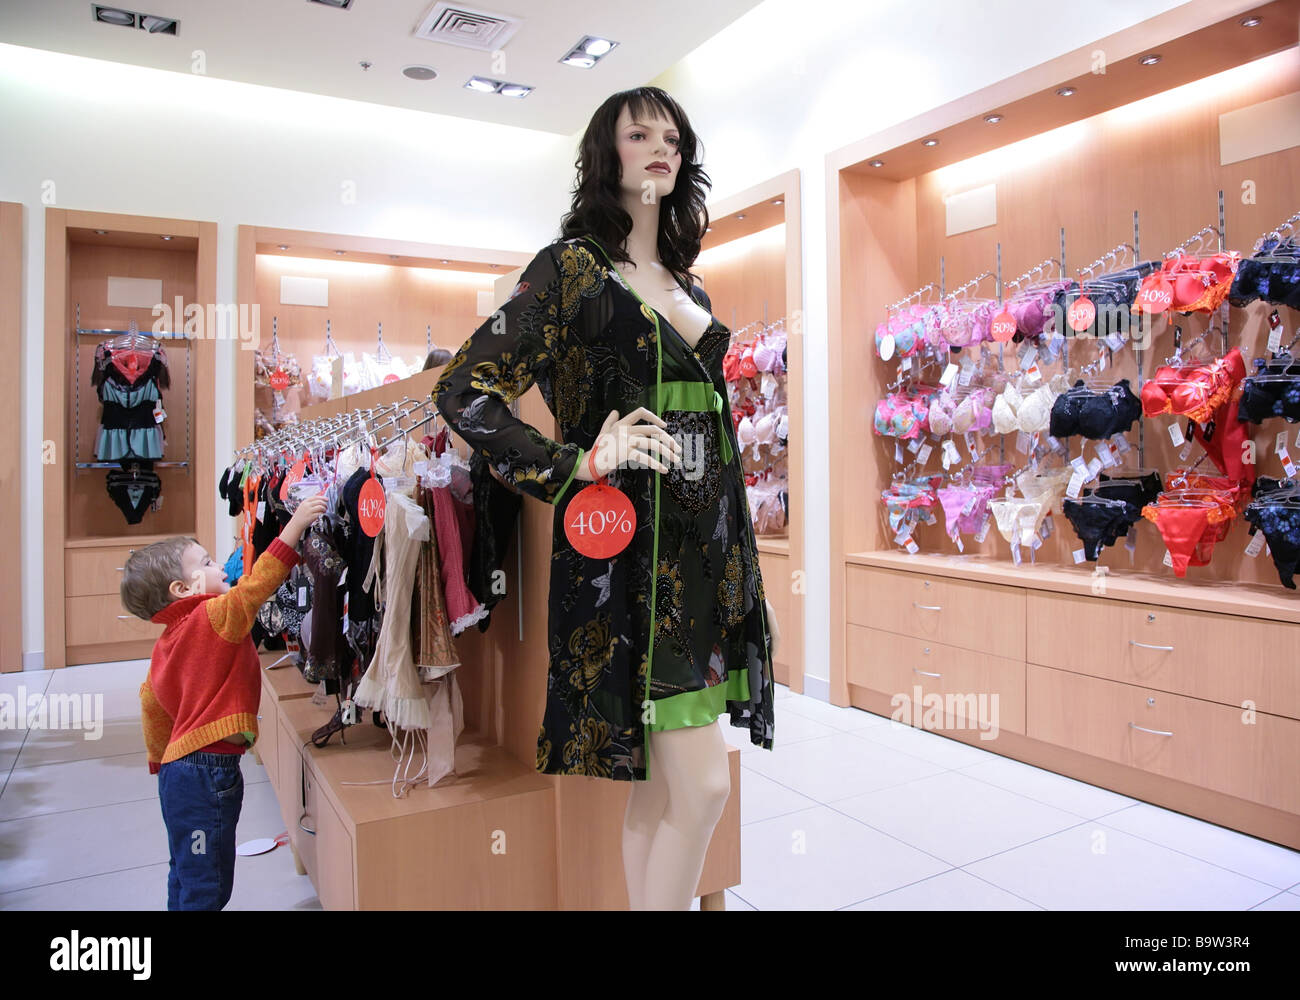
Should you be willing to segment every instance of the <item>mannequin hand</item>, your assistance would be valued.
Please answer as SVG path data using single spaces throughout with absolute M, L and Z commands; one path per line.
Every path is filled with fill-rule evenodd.
M 597 477 L 604 476 L 615 469 L 626 465 L 638 468 L 652 468 L 660 472 L 667 472 L 669 468 L 658 459 L 666 454 L 675 465 L 681 458 L 681 445 L 666 431 L 666 423 L 657 415 L 642 406 L 621 419 L 616 410 L 610 412 L 597 436 L 594 448 Z M 586 481 L 591 481 L 588 459 L 585 455 L 576 477 Z M 644 418 L 645 423 L 636 423 Z
M 768 628 L 771 633 L 771 654 L 774 660 L 776 658 L 780 637 L 780 632 L 775 613 L 769 600 L 765 599 L 765 609 Z

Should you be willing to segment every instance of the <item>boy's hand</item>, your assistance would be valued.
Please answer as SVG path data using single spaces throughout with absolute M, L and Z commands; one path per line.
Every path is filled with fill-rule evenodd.
M 327 499 L 324 491 L 302 501 L 292 515 L 288 527 L 293 528 L 300 534 L 327 510 Z
M 291 548 L 296 548 L 304 531 L 326 511 L 328 505 L 325 492 L 323 492 L 302 501 L 292 515 L 288 524 L 281 533 L 280 537 L 282 542 Z

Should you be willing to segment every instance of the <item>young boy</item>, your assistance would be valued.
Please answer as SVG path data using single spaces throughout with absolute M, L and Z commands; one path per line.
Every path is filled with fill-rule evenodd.
M 143 728 L 150 772 L 158 774 L 160 802 L 170 847 L 168 910 L 220 910 L 228 903 L 233 887 L 237 824 L 244 794 L 240 758 L 257 737 L 257 713 L 260 702 L 260 661 L 249 633 L 261 605 L 275 592 L 299 559 L 295 549 L 305 529 L 326 509 L 325 497 L 321 494 L 302 502 L 283 531 L 232 590 L 223 570 L 193 538 L 174 537 L 137 550 L 127 561 L 121 586 L 122 604 L 135 616 L 167 626 L 155 645 L 147 678 L 140 688 Z

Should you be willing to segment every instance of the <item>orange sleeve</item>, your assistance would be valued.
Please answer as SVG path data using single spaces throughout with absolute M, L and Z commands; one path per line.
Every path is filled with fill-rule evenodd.
M 173 720 L 157 699 L 151 687 L 147 678 L 140 688 L 142 726 L 150 773 L 158 773 L 164 752 L 170 741 L 173 727 Z
M 246 575 L 228 592 L 204 603 L 213 630 L 222 638 L 233 643 L 242 641 L 250 632 L 258 611 L 284 581 L 292 567 L 298 563 L 300 557 L 277 537 L 253 566 L 251 573 Z

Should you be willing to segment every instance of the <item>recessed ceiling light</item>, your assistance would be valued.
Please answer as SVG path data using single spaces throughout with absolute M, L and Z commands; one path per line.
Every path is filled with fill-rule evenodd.
M 402 68 L 402 73 L 408 78 L 421 81 L 435 79 L 437 75 L 436 71 L 430 67 L 422 65 L 410 65 Z
M 925 140 L 921 143 L 927 147 L 932 147 L 938 144 L 939 140 L 934 138 L 929 139 Z
M 336 255 L 343 255 L 347 252 L 343 250 L 335 250 Z
M 590 68 L 594 66 L 596 62 L 594 58 L 584 55 L 571 55 L 565 57 L 562 61 L 563 63 L 581 68 Z
M 738 213 L 735 218 L 739 221 L 744 220 L 746 216 L 744 213 Z
M 883 160 L 878 159 L 874 159 L 870 161 L 868 165 L 874 168 L 882 167 L 885 165 Z
M 494 93 L 502 86 L 501 82 L 476 76 L 472 76 L 465 85 L 466 88 L 485 93 Z
M 1076 93 L 1075 88 L 1066 86 L 1058 89 L 1056 92 L 1059 96 L 1068 97 Z
M 533 88 L 527 86 L 515 84 L 505 84 L 500 88 L 499 93 L 503 96 L 515 98 L 521 98 L 525 97 L 531 92 Z
M 618 42 L 595 36 L 584 36 L 576 45 L 572 47 L 560 61 L 566 64 L 585 69 L 591 68 L 602 58 L 618 45 Z
M 309 2 L 317 3 L 324 6 L 342 9 L 350 9 L 353 0 L 309 0 Z
M 96 20 L 102 22 L 119 26 L 135 26 L 135 15 L 126 11 L 114 8 L 95 6 L 93 12 Z
M 444 265 L 445 265 L 449 264 L 449 260 L 444 259 L 440 262 Z
M 985 115 L 984 121 L 991 124 L 995 124 L 1003 120 L 1003 116 L 996 113 Z
M 176 20 L 150 15 L 143 15 L 140 20 L 140 27 L 153 35 L 159 33 L 177 35 L 177 24 Z
M 617 43 L 601 38 L 592 37 L 583 44 L 584 51 L 591 56 L 598 58 L 608 53 Z
M 1150 54 L 1140 59 L 1140 64 L 1145 66 L 1160 63 L 1162 56 L 1159 54 Z
M 1262 19 L 1260 16 L 1251 16 L 1243 17 L 1239 23 L 1243 26 L 1248 27 L 1254 27 L 1261 23 Z
M 288 245 L 281 244 L 277 246 L 279 250 L 284 251 L 289 249 Z

